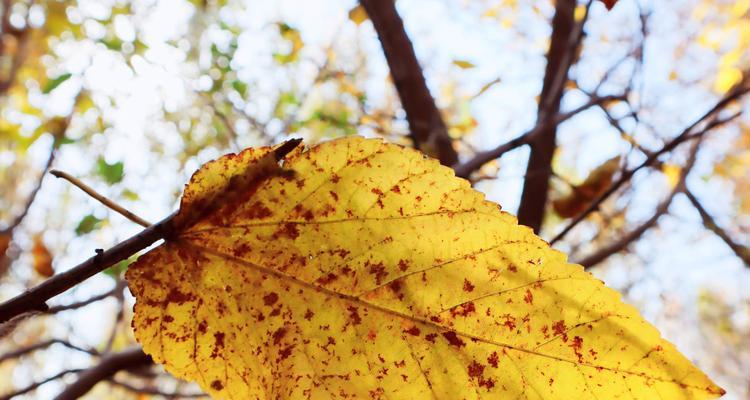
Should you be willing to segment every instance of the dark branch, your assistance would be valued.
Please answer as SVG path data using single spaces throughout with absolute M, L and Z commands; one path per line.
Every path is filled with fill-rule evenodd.
M 74 350 L 84 352 L 93 355 L 99 354 L 94 349 L 86 349 L 72 344 L 66 341 L 59 339 L 51 339 L 18 349 L 0 356 L 0 364 L 8 360 L 18 358 L 35 351 L 49 347 L 55 344 L 60 344 Z
M 119 371 L 150 365 L 153 363 L 152 359 L 142 351 L 140 347 L 134 347 L 121 352 L 109 354 L 103 357 L 97 365 L 81 372 L 77 380 L 73 383 L 67 386 L 55 399 L 59 400 L 77 399 L 84 395 L 98 383 L 107 379 Z
M 679 192 L 684 191 L 686 178 L 694 166 L 697 158 L 697 154 L 701 141 L 697 140 L 691 149 L 689 157 L 682 169 L 678 182 L 668 196 L 657 207 L 652 217 L 642 223 L 637 227 L 619 237 L 619 239 L 577 262 L 587 269 L 592 267 L 602 262 L 612 255 L 624 250 L 632 243 L 638 240 L 647 231 L 656 225 L 661 216 L 667 213 L 673 200 Z
M 5 302 L 0 305 L 0 323 L 4 323 L 14 317 L 27 312 L 36 311 L 47 312 L 49 308 L 46 301 L 78 284 L 118 262 L 126 259 L 171 233 L 171 216 L 145 229 L 139 233 L 107 250 L 99 253 L 73 268 L 50 278 L 42 283 Z
M 151 395 L 158 396 L 162 396 L 166 398 L 205 398 L 210 397 L 204 393 L 170 393 L 149 387 L 137 387 L 125 382 L 121 381 L 112 378 L 108 381 L 114 385 L 119 386 L 129 391 L 134 393 Z
M 570 111 L 558 114 L 554 119 L 541 121 L 532 129 L 501 145 L 491 150 L 478 153 L 471 159 L 453 167 L 457 177 L 467 178 L 474 172 L 478 170 L 485 164 L 500 157 L 504 154 L 528 143 L 551 125 L 558 125 L 566 121 L 576 115 L 596 105 L 601 105 L 613 100 L 623 100 L 626 96 L 605 96 L 601 97 L 594 95 L 584 104 Z
M 558 234 L 549 243 L 553 244 L 565 237 L 565 235 L 593 212 L 597 210 L 601 204 L 626 183 L 641 169 L 651 166 L 657 162 L 660 156 L 671 151 L 681 144 L 692 139 L 701 137 L 713 129 L 726 123 L 738 117 L 740 113 L 736 113 L 729 117 L 721 119 L 715 117 L 722 110 L 730 103 L 740 98 L 750 90 L 750 87 L 741 86 L 737 86 L 708 111 L 687 127 L 679 134 L 657 151 L 653 152 L 640 164 L 634 168 L 626 171 L 616 181 L 612 183 L 608 189 L 599 196 L 580 214 L 576 217 Z M 713 119 L 705 125 L 705 127 L 696 133 L 693 132 L 695 128 L 709 119 Z
M 715 221 L 713 217 L 708 213 L 699 201 L 690 190 L 685 190 L 684 193 L 698 212 L 706 229 L 710 230 L 726 243 L 729 248 L 744 262 L 747 267 L 750 267 L 750 248 L 742 245 L 733 240 Z
M 448 133 L 446 125 L 427 86 L 422 69 L 418 61 L 412 44 L 406 33 L 403 22 L 396 9 L 394 0 L 360 0 L 371 20 L 380 40 L 392 77 L 408 121 L 414 146 L 424 152 L 439 159 L 443 165 L 452 166 L 457 163 L 458 157 Z
M 519 223 L 531 227 L 536 233 L 540 231 L 547 204 L 550 178 L 552 174 L 552 160 L 556 146 L 557 124 L 547 123 L 558 114 L 565 84 L 571 65 L 575 62 L 574 58 L 583 36 L 583 27 L 586 17 L 580 23 L 576 24 L 574 13 L 576 6 L 576 0 L 558 0 L 552 23 L 551 43 L 547 56 L 547 62 L 537 117 L 537 124 L 544 127 L 530 142 L 531 148 L 518 215 Z
M 5 395 L 0 396 L 0 400 L 9 400 L 13 398 L 27 393 L 36 389 L 41 386 L 45 384 L 59 379 L 68 374 L 81 372 L 81 369 L 72 369 L 64 371 L 38 382 L 36 382 L 26 387 Z

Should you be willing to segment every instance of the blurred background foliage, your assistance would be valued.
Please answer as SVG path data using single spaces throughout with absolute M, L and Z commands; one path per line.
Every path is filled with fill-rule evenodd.
M 157 221 L 174 210 L 184 183 L 202 163 L 228 152 L 302 136 L 309 143 L 356 133 L 410 146 L 409 126 L 371 21 L 362 6 L 354 2 L 321 1 L 192 0 L 79 1 L 3 0 L 0 17 L 0 272 L 0 299 L 4 300 L 137 232 L 139 228 L 47 172 L 54 166 L 73 175 L 147 220 Z M 555 245 L 579 262 L 656 218 L 633 240 L 595 263 L 593 273 L 620 291 L 735 399 L 750 398 L 750 250 L 750 120 L 743 114 L 748 104 L 740 98 L 725 107 L 730 115 L 738 114 L 700 138 L 700 148 L 680 145 L 640 172 Z M 666 143 L 745 79 L 750 60 L 750 0 L 622 0 L 610 11 L 600 2 L 578 4 L 575 20 L 587 18 L 582 45 L 573 60 L 560 109 L 575 110 L 598 96 L 614 96 L 578 111 L 559 125 L 549 196 L 540 235 L 549 240 L 611 185 L 623 172 Z M 463 162 L 534 127 L 555 5 L 549 1 L 479 0 L 399 0 L 397 4 L 454 147 Z M 103 355 L 134 345 L 129 323 L 132 301 L 122 281 L 125 261 L 56 299 L 48 316 L 29 318 L 0 329 L 0 394 L 50 398 Z M 476 188 L 514 214 L 519 205 L 529 151 L 523 147 L 480 165 L 469 175 Z M 199 393 L 199 389 L 154 368 L 124 371 L 93 389 L 91 398 L 146 398 Z

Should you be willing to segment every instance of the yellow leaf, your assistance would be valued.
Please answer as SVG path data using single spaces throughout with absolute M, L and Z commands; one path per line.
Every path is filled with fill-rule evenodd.
M 735 67 L 724 67 L 726 68 L 721 68 L 714 84 L 714 90 L 718 93 L 725 93 L 729 91 L 733 86 L 740 82 L 743 78 L 742 72 L 739 68 Z
M 212 397 L 241 399 L 362 398 L 418 399 L 521 398 L 629 398 L 644 399 L 713 398 L 724 392 L 699 371 L 615 293 L 523 227 L 446 168 L 416 151 L 374 140 L 350 137 L 291 152 L 280 165 L 270 162 L 273 148 L 249 149 L 206 164 L 193 176 L 183 196 L 176 230 L 165 243 L 142 256 L 126 273 L 136 303 L 133 323 L 136 337 L 146 352 L 175 376 L 197 381 Z
M 33 268 L 41 277 L 49 277 L 55 274 L 52 265 L 52 256 L 44 243 L 41 234 L 36 234 L 33 239 L 32 255 L 33 261 Z
M 475 67 L 475 64 L 465 60 L 453 60 L 453 62 L 452 63 L 462 69 L 470 69 Z
M 593 170 L 585 180 L 579 185 L 573 186 L 571 192 L 567 195 L 553 201 L 552 204 L 553 208 L 558 215 L 564 218 L 570 218 L 576 216 L 585 210 L 592 201 L 607 190 L 613 181 L 613 177 L 619 169 L 621 157 L 618 156 L 608 160 Z
M 663 174 L 664 174 L 670 187 L 673 188 L 679 183 L 681 177 L 682 171 L 681 167 L 677 165 L 664 163 L 661 169 Z
M 351 9 L 348 14 L 349 19 L 357 25 L 361 24 L 369 18 L 364 8 L 360 3 L 358 5 Z

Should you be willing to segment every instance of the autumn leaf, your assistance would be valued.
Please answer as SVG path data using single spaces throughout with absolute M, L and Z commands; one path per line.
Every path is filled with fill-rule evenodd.
M 592 171 L 582 184 L 573 186 L 569 194 L 553 201 L 552 204 L 553 208 L 557 214 L 564 218 L 570 218 L 576 216 L 585 210 L 591 202 L 608 189 L 612 183 L 614 175 L 618 172 L 621 158 L 618 156 L 606 161 Z
M 364 8 L 361 4 L 359 4 L 352 8 L 348 13 L 348 18 L 357 25 L 361 24 L 369 18 Z
M 475 67 L 476 65 L 468 61 L 464 60 L 453 60 L 452 63 L 456 66 L 462 69 L 470 69 Z
M 36 273 L 43 277 L 49 277 L 55 274 L 52 265 L 52 256 L 45 244 L 40 234 L 34 235 L 33 242 L 32 252 L 33 267 Z
M 186 187 L 170 238 L 132 264 L 125 275 L 136 300 L 133 328 L 146 352 L 175 376 L 196 381 L 213 397 L 238 399 L 359 398 L 419 399 L 518 398 L 714 398 L 723 393 L 629 306 L 622 303 L 617 292 L 608 288 L 522 226 L 445 167 L 416 151 L 373 140 L 350 137 L 291 152 L 279 165 L 271 147 L 248 149 L 203 165 Z

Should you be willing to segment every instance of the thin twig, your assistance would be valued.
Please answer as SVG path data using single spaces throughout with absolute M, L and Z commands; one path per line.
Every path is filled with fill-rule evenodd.
M 148 387 L 137 387 L 125 382 L 118 380 L 114 378 L 110 378 L 108 381 L 115 386 L 119 386 L 131 392 L 139 394 L 145 394 L 149 395 L 162 396 L 168 398 L 202 398 L 209 397 L 206 393 L 170 393 L 159 390 L 154 388 Z
M 463 163 L 457 164 L 453 168 L 457 177 L 467 178 L 474 172 L 478 170 L 485 164 L 500 157 L 504 154 L 517 148 L 533 141 L 538 134 L 553 125 L 556 126 L 566 121 L 576 115 L 594 106 L 606 103 L 610 101 L 625 99 L 623 95 L 617 96 L 614 95 L 601 97 L 594 95 L 584 104 L 572 110 L 558 114 L 555 118 L 540 120 L 532 129 L 501 145 L 493 149 L 475 154 L 473 158 Z
M 114 295 L 116 296 L 118 294 L 118 290 L 121 294 L 125 285 L 118 283 L 114 288 L 106 292 L 89 298 L 85 300 L 68 304 L 52 306 L 47 310 L 42 313 L 45 314 L 54 314 L 59 313 L 65 311 L 73 310 L 81 308 L 110 297 Z
M 98 355 L 97 350 L 83 348 L 72 344 L 66 341 L 59 339 L 51 339 L 41 342 L 35 343 L 35 344 L 18 349 L 0 356 L 0 364 L 8 360 L 18 358 L 32 352 L 49 347 L 55 344 L 60 344 L 71 349 L 90 354 L 91 355 Z
M 578 263 L 588 269 L 602 262 L 612 255 L 626 249 L 629 245 L 637 240 L 647 231 L 656 225 L 661 216 L 667 213 L 671 204 L 678 193 L 684 191 L 686 178 L 694 166 L 696 159 L 701 140 L 696 140 L 692 147 L 688 159 L 683 167 L 678 181 L 673 189 L 667 197 L 657 207 L 652 217 L 642 223 L 637 227 L 626 233 L 618 235 L 618 239 L 582 259 Z
M 63 371 L 57 374 L 47 378 L 41 381 L 37 382 L 8 394 L 0 396 L 0 400 L 9 400 L 13 398 L 27 393 L 36 389 L 41 386 L 45 384 L 59 379 L 68 374 L 74 373 L 78 373 L 84 370 L 80 369 L 71 369 L 69 370 Z
M 735 254 L 739 258 L 744 262 L 747 267 L 750 267 L 750 248 L 742 245 L 733 240 L 715 221 L 690 190 L 683 191 L 700 215 L 704 226 L 724 241 L 727 245 Z
M 136 346 L 117 353 L 111 353 L 102 357 L 98 364 L 81 372 L 77 380 L 65 388 L 55 399 L 58 400 L 70 400 L 77 399 L 85 394 L 98 383 L 112 376 L 119 371 L 149 365 L 153 363 L 151 357 L 142 352 L 141 346 Z
M 144 227 L 149 227 L 151 223 L 138 216 L 119 205 L 113 201 L 102 195 L 78 179 L 65 172 L 58 170 L 51 170 L 50 174 L 54 175 L 55 177 L 65 179 L 108 208 L 120 214 L 129 220 L 138 224 Z
M 736 118 L 740 113 L 736 113 L 729 117 L 721 119 L 715 118 L 715 115 L 731 102 L 738 99 L 743 95 L 750 91 L 750 87 L 737 86 L 705 113 L 687 127 L 679 134 L 666 144 L 659 150 L 652 153 L 640 164 L 634 168 L 626 171 L 621 175 L 619 179 L 612 183 L 608 189 L 599 196 L 582 212 L 576 217 L 559 233 L 549 243 L 553 244 L 565 237 L 566 234 L 586 218 L 590 214 L 598 209 L 601 204 L 634 176 L 636 172 L 655 163 L 661 155 L 671 151 L 682 143 L 705 134 L 714 128 L 724 124 Z M 696 127 L 710 118 L 714 119 L 695 135 L 690 135 Z

